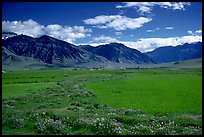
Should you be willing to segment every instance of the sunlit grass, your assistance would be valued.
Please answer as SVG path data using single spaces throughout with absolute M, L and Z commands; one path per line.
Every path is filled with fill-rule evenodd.
M 202 110 L 202 76 L 193 73 L 175 74 L 169 74 L 157 72 L 158 73 L 146 74 L 147 73 L 141 74 L 134 74 L 134 78 L 125 79 L 96 82 L 88 83 L 85 88 L 94 92 L 97 94 L 97 100 L 101 103 L 106 103 L 110 105 L 115 108 L 122 108 L 120 107 L 135 109 L 139 109 L 149 113 L 156 112 L 165 112 L 163 113 L 171 112 L 184 113 L 182 112 L 195 113 L 200 113 Z
M 7 98 L 14 97 L 23 96 L 21 95 L 26 95 L 27 93 L 36 92 L 41 90 L 45 88 L 56 86 L 56 83 L 54 82 L 42 82 L 40 83 L 32 83 L 10 84 L 4 84 L 2 87 L 2 95 L 4 99 Z
M 6 135 L 17 134 L 30 134 L 37 135 L 42 134 L 83 135 L 172 135 L 185 135 L 189 134 L 193 135 L 202 134 L 202 115 L 200 102 L 202 101 L 201 95 L 202 89 L 201 81 L 202 73 L 201 69 L 170 70 L 152 69 L 140 69 L 138 70 L 86 70 L 56 70 L 22 71 L 8 72 L 3 74 L 2 79 L 2 134 Z M 95 90 L 86 90 L 87 86 L 91 86 Z M 97 93 L 98 89 L 102 92 Z

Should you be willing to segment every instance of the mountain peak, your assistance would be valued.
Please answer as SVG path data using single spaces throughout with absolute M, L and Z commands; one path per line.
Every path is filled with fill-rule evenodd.
M 81 49 L 80 49 L 74 45 L 58 39 L 45 35 L 42 36 L 38 38 L 34 38 L 29 36 L 23 35 L 19 35 L 14 37 L 7 39 L 2 42 L 2 46 L 19 56 L 21 56 L 30 57 L 41 61 L 45 63 L 52 64 L 69 65 L 67 66 L 75 65 L 79 65 L 85 63 L 86 65 L 91 62 L 95 65 L 98 63 L 104 63 L 108 62 L 108 60 L 102 57 L 97 56 L 90 53 Z
M 156 63 L 147 56 L 139 51 L 135 49 L 132 49 L 128 47 L 121 43 L 117 43 L 116 42 L 112 43 L 103 45 L 95 46 L 97 47 L 83 46 L 81 47 L 82 49 L 87 50 L 87 51 L 100 56 L 104 57 L 113 62 L 120 63 L 124 63 L 141 64 Z
M 27 41 L 34 40 L 34 38 L 33 37 L 22 34 L 18 35 L 12 37 L 10 37 L 8 38 L 14 40 L 13 42 L 15 42 L 15 40 L 25 40 Z
M 53 40 L 54 40 L 56 39 L 52 37 L 47 35 L 43 35 L 38 38 L 40 39 Z
M 124 44 L 115 42 L 110 43 L 105 45 L 116 46 L 126 46 Z
M 73 44 L 67 42 L 53 37 L 47 35 L 43 35 L 35 39 L 41 42 L 48 42 L 51 43 L 49 42 L 60 43 L 66 45 L 68 44 L 73 46 Z
M 110 44 L 115 45 L 123 45 L 125 44 L 115 42 L 111 42 Z
M 119 43 L 113 42 L 115 43 L 104 44 L 106 45 L 102 45 L 96 46 L 100 48 L 105 48 L 106 47 L 110 49 L 122 49 L 120 50 L 125 49 L 129 48 L 128 47 L 121 43 Z
M 3 31 L 2 34 L 7 34 L 14 35 L 18 35 L 16 33 L 12 32 L 7 32 Z
M 12 37 L 17 36 L 17 34 L 13 32 L 2 32 L 2 39 L 6 39 Z

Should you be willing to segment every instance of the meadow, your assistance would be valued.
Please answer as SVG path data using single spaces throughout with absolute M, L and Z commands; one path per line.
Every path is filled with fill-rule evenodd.
M 90 135 L 116 135 L 120 134 L 127 135 L 202 135 L 202 69 L 136 69 L 134 70 L 44 70 L 22 71 L 12 71 L 2 74 L 2 132 L 4 135 L 11 134 L 43 134 Z
M 201 113 L 202 103 L 202 80 L 200 75 L 195 73 L 178 73 L 166 72 L 164 73 L 160 71 L 155 71 L 154 74 L 143 73 L 137 74 L 139 73 L 134 73 L 131 78 L 128 78 L 116 80 L 110 80 L 98 82 L 93 82 L 86 84 L 85 88 L 92 91 L 96 93 L 98 101 L 101 103 L 106 103 L 110 105 L 115 108 L 122 108 L 139 109 L 145 112 L 150 113 L 158 112 L 171 113 L 171 112 L 175 113 L 179 112 L 194 113 Z

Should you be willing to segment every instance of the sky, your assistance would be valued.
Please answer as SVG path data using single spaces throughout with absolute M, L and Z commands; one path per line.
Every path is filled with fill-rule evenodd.
M 163 46 L 175 46 L 187 43 L 191 43 L 201 41 L 202 43 L 202 2 L 2 2 L 2 31 L 10 32 L 14 32 L 18 34 L 23 34 L 34 37 L 39 37 L 43 35 L 48 35 L 68 42 L 73 44 L 80 45 L 88 44 L 94 46 L 114 42 L 122 43 L 131 48 L 137 49 L 142 52 L 146 52 L 154 50 L 156 48 Z

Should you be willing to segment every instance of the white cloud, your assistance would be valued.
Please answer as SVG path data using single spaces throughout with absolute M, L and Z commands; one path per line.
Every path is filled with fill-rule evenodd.
M 173 38 L 142 38 L 137 41 L 135 42 L 122 42 L 128 46 L 128 47 L 137 49 L 142 52 L 145 52 L 150 51 L 154 49 L 162 46 L 175 45 L 175 39 Z
M 45 27 L 30 19 L 26 21 L 21 22 L 23 21 L 11 21 L 13 22 L 7 21 L 2 21 L 2 31 L 14 32 L 18 34 L 26 34 L 30 36 L 36 37 L 43 34 L 44 33 L 43 30 Z
M 101 35 L 103 36 L 93 38 L 93 42 L 99 42 L 102 43 L 100 42 L 106 43 L 117 42 L 118 40 L 114 38 L 106 36 L 105 36 Z
M 82 26 L 75 26 L 71 27 L 67 26 L 62 27 L 62 26 L 55 24 L 53 25 L 48 25 L 45 29 L 45 34 L 49 35 L 56 38 L 67 41 L 68 42 L 72 42 L 76 40 L 77 39 L 81 38 L 90 37 L 90 34 L 86 34 L 93 31 L 90 29 L 86 29 Z
M 200 34 L 202 34 L 202 30 L 199 30 L 195 31 L 195 33 Z
M 88 24 L 94 25 L 108 23 L 106 22 L 110 22 L 115 19 L 121 16 L 119 15 L 113 15 L 107 16 L 105 15 L 102 15 L 98 16 L 94 17 L 96 18 L 92 18 L 84 20 L 85 23 Z
M 131 7 L 136 9 L 139 13 L 143 15 L 143 14 L 147 13 L 151 13 L 152 10 L 154 6 L 159 6 L 161 8 L 176 10 L 185 10 L 185 6 L 190 5 L 190 3 L 188 2 L 123 2 L 123 5 L 119 5 L 115 7 L 118 8 L 131 8 Z
M 129 18 L 125 16 L 117 15 L 112 15 L 108 16 L 102 15 L 101 16 L 97 16 L 94 18 L 92 18 L 84 20 L 85 24 L 96 25 L 94 26 L 102 29 L 107 28 L 113 28 L 118 31 L 121 30 L 132 29 L 136 29 L 142 27 L 143 25 L 144 24 L 151 21 L 153 19 L 149 18 L 142 17 L 136 18 Z
M 202 35 L 202 30 L 197 30 L 193 32 L 194 31 L 188 30 L 187 33 L 193 35 Z
M 142 52 L 145 52 L 150 51 L 156 48 L 164 46 L 176 46 L 181 45 L 185 43 L 191 43 L 198 42 L 198 41 L 202 42 L 202 36 L 197 36 L 199 35 L 194 36 L 191 35 L 187 36 L 178 37 L 162 38 L 142 38 L 138 40 L 135 42 L 119 41 L 122 43 L 123 43 L 128 46 L 128 47 L 137 49 Z
M 154 32 L 156 30 L 148 30 L 145 32 Z
M 164 29 L 170 30 L 174 29 L 174 27 L 167 27 Z
M 94 47 L 96 47 L 100 45 L 110 44 L 108 43 L 110 42 L 95 42 L 91 43 L 84 43 L 79 45 L 90 45 Z
M 115 36 L 116 34 L 118 36 L 124 34 L 121 32 L 115 32 Z
M 150 7 L 145 6 L 141 6 L 138 10 L 139 12 L 144 13 L 150 13 L 151 9 Z
M 154 32 L 158 30 L 160 30 L 160 28 L 156 27 L 158 28 L 147 30 L 145 31 L 147 32 Z M 173 27 L 166 27 L 163 29 L 169 30 L 173 30 L 175 28 Z
M 156 32 L 154 31 L 159 30 L 161 29 L 157 27 L 157 28 L 145 31 L 148 32 Z
M 51 24 L 47 26 L 44 26 L 30 19 L 31 20 L 23 21 L 2 21 L 2 31 L 13 32 L 17 33 L 18 34 L 22 34 L 34 37 L 38 37 L 42 35 L 48 35 L 68 42 L 74 42 L 76 39 L 88 37 L 92 36 L 89 33 L 93 30 L 84 28 L 84 26 L 72 26 L 74 27 L 67 26 L 63 26 L 56 24 Z
M 187 33 L 193 35 L 193 32 L 189 30 L 188 29 Z
M 198 41 L 202 42 L 202 36 L 194 35 L 196 36 L 184 36 L 179 39 L 177 39 L 177 42 L 180 44 L 189 43 L 198 42 Z

